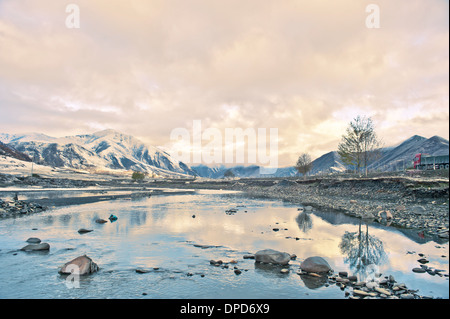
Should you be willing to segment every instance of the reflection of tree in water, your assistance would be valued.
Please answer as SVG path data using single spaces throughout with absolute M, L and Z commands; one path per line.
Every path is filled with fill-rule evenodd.
M 387 258 L 382 241 L 373 236 L 369 235 L 369 229 L 367 223 L 365 234 L 361 229 L 361 220 L 360 222 L 358 232 L 350 232 L 346 231 L 339 246 L 342 253 L 347 256 L 344 260 L 345 263 L 349 263 L 350 269 L 352 269 L 355 274 L 358 274 L 362 277 L 359 279 L 365 279 L 373 270 L 373 266 L 377 267 L 386 262 Z
M 296 221 L 299 227 L 299 229 L 305 233 L 309 231 L 312 227 L 313 225 L 312 220 L 310 215 L 304 211 L 303 211 L 296 217 Z

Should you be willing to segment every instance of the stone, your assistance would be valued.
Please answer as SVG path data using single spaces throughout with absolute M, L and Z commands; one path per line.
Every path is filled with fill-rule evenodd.
M 244 254 L 243 259 L 255 259 L 255 255 L 245 255 Z
M 337 282 L 344 283 L 348 283 L 350 280 L 348 278 L 344 278 L 338 277 L 336 279 Z
M 322 276 L 316 273 L 314 273 L 310 272 L 312 273 L 307 273 L 307 275 L 314 277 L 322 277 Z
M 36 244 L 31 244 L 24 246 L 26 247 L 21 248 L 22 251 L 45 251 L 50 249 L 50 245 L 47 243 L 40 243 Z
M 76 270 L 78 270 L 74 272 L 80 275 L 87 275 L 98 271 L 99 268 L 97 264 L 89 257 L 85 255 L 76 258 L 70 261 L 63 265 L 59 271 L 60 274 L 71 274 Z
M 373 292 L 366 292 L 362 290 L 357 289 L 353 289 L 353 294 L 359 295 L 362 296 L 368 296 L 373 297 L 377 296 L 377 294 Z
M 214 260 L 210 260 L 210 264 L 215 266 L 219 266 L 223 264 L 223 261 L 221 260 L 216 260 L 218 261 Z
M 150 272 L 150 270 L 146 269 L 139 268 L 134 271 L 137 273 L 138 273 L 142 274 Z
M 96 219 L 95 222 L 101 224 L 107 223 L 107 221 L 103 219 Z
M 283 274 L 285 274 L 289 273 L 289 269 L 282 269 L 279 271 Z
M 237 276 L 238 275 L 242 273 L 242 271 L 238 269 L 235 269 L 234 272 Z
M 300 269 L 307 272 L 322 273 L 326 273 L 333 269 L 331 269 L 331 267 L 325 259 L 321 257 L 317 256 L 312 256 L 314 257 L 309 257 L 302 262 L 300 266 Z
M 425 264 L 429 262 L 426 258 L 422 258 L 418 260 L 416 260 L 422 264 Z
M 413 294 L 405 293 L 403 294 L 401 294 L 400 297 L 402 299 L 414 299 L 414 295 Z
M 256 251 L 255 257 L 255 261 L 257 262 L 268 263 L 284 265 L 288 264 L 291 259 L 289 254 L 285 252 L 281 252 L 271 249 L 265 249 L 257 252 Z
M 82 234 L 94 231 L 90 229 L 80 228 L 78 231 L 78 233 Z
M 423 268 L 421 267 L 419 268 L 418 266 L 417 268 L 413 268 L 412 271 L 416 273 L 424 273 L 427 271 Z
M 389 290 L 379 287 L 375 287 L 374 290 L 379 293 L 385 295 L 386 297 L 391 295 L 391 292 Z
M 26 242 L 34 244 L 38 244 L 42 242 L 41 241 L 39 238 L 33 237 L 31 237 L 27 239 Z
M 378 283 L 374 282 L 367 282 L 366 285 L 367 288 L 372 290 L 376 287 L 378 287 Z
M 344 271 L 342 271 L 338 273 L 340 277 L 348 277 L 348 272 Z
M 426 209 L 422 206 L 415 206 L 411 208 L 411 212 L 416 215 L 422 215 L 426 213 Z

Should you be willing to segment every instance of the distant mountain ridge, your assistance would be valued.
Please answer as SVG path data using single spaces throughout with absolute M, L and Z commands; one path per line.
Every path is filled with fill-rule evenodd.
M 434 136 L 428 139 L 418 135 L 414 135 L 396 146 L 392 146 L 379 149 L 379 158 L 368 166 L 369 170 L 391 171 L 411 167 L 414 156 L 418 153 L 423 153 L 431 155 L 449 155 L 449 141 L 439 136 Z M 208 167 L 204 165 L 191 167 L 200 176 L 212 178 L 223 178 L 226 171 L 231 171 L 235 177 L 288 177 L 297 175 L 297 171 L 293 166 L 280 168 L 273 174 L 269 175 L 263 175 L 259 174 L 259 166 L 254 165 L 245 167 L 241 166 L 229 167 L 215 167 L 213 171 L 208 171 Z M 326 174 L 344 171 L 351 168 L 346 166 L 342 161 L 336 151 L 331 151 L 321 156 L 313 161 L 313 167 L 309 174 L 311 175 Z
M 166 152 L 156 147 L 144 144 L 135 137 L 109 129 L 89 134 L 77 135 L 58 138 L 39 133 L 15 134 L 0 133 L 0 155 L 10 156 L 25 161 L 32 161 L 44 165 L 56 167 L 66 167 L 87 170 L 137 170 L 163 177 L 178 177 L 197 176 L 218 179 L 226 176 L 247 177 L 288 177 L 297 175 L 296 169 L 292 166 L 278 168 L 274 174 L 260 174 L 260 167 L 256 165 L 227 167 L 223 165 L 213 166 L 199 165 L 190 167 L 186 164 L 175 159 Z M 369 170 L 392 171 L 412 166 L 412 162 L 415 154 L 420 153 L 432 155 L 449 155 L 449 141 L 439 136 L 434 136 L 430 138 L 414 135 L 397 145 L 379 149 L 379 158 L 368 166 Z M 345 166 L 336 151 L 331 151 L 314 160 L 310 175 L 325 174 L 344 171 L 350 168 Z
M 69 167 L 79 169 L 94 169 L 98 170 L 107 169 L 137 170 L 151 173 L 158 176 L 178 176 L 195 175 L 194 171 L 187 165 L 174 159 L 166 152 L 153 146 L 147 145 L 132 136 L 110 129 L 88 134 L 57 138 L 38 133 L 18 134 L 10 134 L 0 133 L 0 141 L 27 155 L 37 163 L 57 167 Z

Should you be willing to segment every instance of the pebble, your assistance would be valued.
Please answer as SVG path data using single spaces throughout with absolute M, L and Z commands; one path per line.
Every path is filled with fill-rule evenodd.
M 367 288 L 370 289 L 375 289 L 373 288 L 378 287 L 378 283 L 374 282 L 367 282 L 366 285 Z
M 78 231 L 78 233 L 82 234 L 94 231 L 90 229 L 80 228 Z
M 370 292 L 366 292 L 362 290 L 357 289 L 353 289 L 353 294 L 356 294 L 362 296 L 367 296 L 376 297 L 377 295 L 376 293 Z
M 381 294 L 385 295 L 386 297 L 391 295 L 391 292 L 386 289 L 379 287 L 375 287 L 374 290 Z
M 26 242 L 30 243 L 39 244 L 41 241 L 39 238 L 31 237 L 27 239 Z
M 425 273 L 426 271 L 425 269 L 417 267 L 418 268 L 413 268 L 412 271 L 416 273 Z

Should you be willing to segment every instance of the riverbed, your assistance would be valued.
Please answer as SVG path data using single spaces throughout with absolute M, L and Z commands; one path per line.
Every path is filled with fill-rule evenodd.
M 310 280 L 297 274 L 301 261 L 311 256 L 320 256 L 326 259 L 335 272 L 347 272 L 362 281 L 375 280 L 391 275 L 398 282 L 418 291 L 420 295 L 449 299 L 448 241 L 437 242 L 424 238 L 412 230 L 403 230 L 372 222 L 368 225 L 360 219 L 332 211 L 298 210 L 300 206 L 278 200 L 251 198 L 237 191 L 184 190 L 180 192 L 157 192 L 151 196 L 98 201 L 75 205 L 51 206 L 43 213 L 0 220 L 0 298 L 170 298 L 183 299 L 187 298 L 304 299 L 343 299 L 348 297 L 339 286 L 325 281 Z M 64 263 L 85 254 L 101 267 L 98 273 L 80 278 L 79 287 L 75 288 L 65 277 L 58 274 L 58 270 Z M 267 248 L 273 249 L 297 255 L 286 267 L 259 264 L 245 256 Z M 20 251 L 29 237 L 37 237 L 51 246 L 49 252 L 30 252 Z M 433 276 L 427 273 L 416 273 L 411 270 L 421 265 L 417 260 L 424 257 L 428 260 L 427 266 L 441 271 Z M 55 194 L 37 191 L 27 194 L 28 198 L 53 198 Z M 88 234 L 77 233 L 80 228 L 93 229 Z M 70 197 L 62 190 L 58 190 L 58 198 Z M 210 260 L 223 260 L 220 266 L 211 265 Z M 111 213 L 119 218 L 113 222 L 107 220 Z M 104 224 L 95 223 L 98 217 L 109 221 Z M 81 192 L 77 197 L 84 197 L 87 193 Z M 288 272 L 282 273 L 281 268 L 288 268 Z

